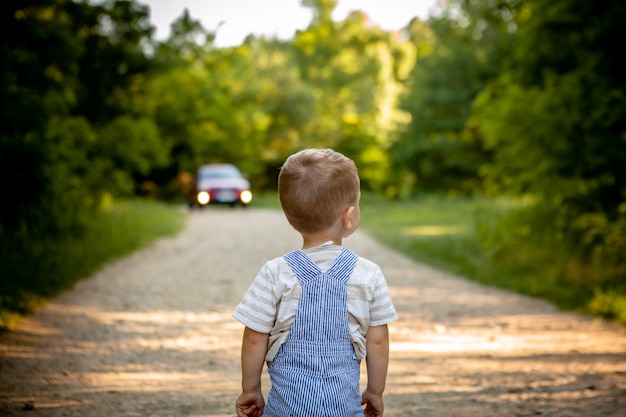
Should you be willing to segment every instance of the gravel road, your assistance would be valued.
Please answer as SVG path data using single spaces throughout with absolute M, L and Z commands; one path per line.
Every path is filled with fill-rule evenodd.
M 176 237 L 164 239 L 106 266 L 23 321 L 16 330 L 0 336 L 0 416 L 223 417 L 234 415 L 234 401 L 239 392 L 239 351 L 242 328 L 230 315 L 263 262 L 300 246 L 300 240 L 279 211 L 253 209 L 211 209 L 190 213 L 186 229 Z M 578 417 L 626 417 L 626 328 L 571 313 L 560 312 L 546 302 L 479 285 L 424 266 L 384 247 L 360 231 L 345 241 L 345 245 L 379 264 L 385 273 L 400 319 L 391 325 L 391 362 L 385 400 L 387 417 L 500 417 L 523 416 Z

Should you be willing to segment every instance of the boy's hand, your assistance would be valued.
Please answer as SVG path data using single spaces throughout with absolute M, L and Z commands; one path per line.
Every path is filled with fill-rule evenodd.
M 245 326 L 243 338 L 241 355 L 242 371 L 242 393 L 236 401 L 236 410 L 238 417 L 252 416 L 253 417 L 260 417 L 263 415 L 265 404 L 261 388 L 261 375 L 268 346 L 269 334 L 257 332 Z
M 236 402 L 236 411 L 238 417 L 244 417 L 248 416 L 255 417 L 261 417 L 263 414 L 265 403 L 261 390 L 252 392 L 242 393 L 239 397 Z
M 382 417 L 384 408 L 382 395 L 377 395 L 367 390 L 362 394 L 362 405 L 366 406 L 364 410 L 364 417 Z

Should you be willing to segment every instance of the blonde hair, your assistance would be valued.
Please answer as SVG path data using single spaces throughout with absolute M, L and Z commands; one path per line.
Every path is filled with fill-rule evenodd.
M 278 182 L 278 191 L 282 208 L 289 222 L 297 231 L 311 233 L 330 228 L 346 207 L 357 202 L 360 188 L 358 173 L 355 163 L 340 153 L 330 149 L 306 149 L 290 156 L 285 162 L 280 171 Z

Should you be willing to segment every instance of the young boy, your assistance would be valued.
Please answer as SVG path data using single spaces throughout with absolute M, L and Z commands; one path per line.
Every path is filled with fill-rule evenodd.
M 280 170 L 278 185 L 281 206 L 289 222 L 303 237 L 303 248 L 265 263 L 232 315 L 245 325 L 242 347 L 242 393 L 236 401 L 237 416 L 298 417 L 346 417 L 383 416 L 383 394 L 387 374 L 389 351 L 388 323 L 397 319 L 384 276 L 378 266 L 342 246 L 342 240 L 354 232 L 359 224 L 360 181 L 354 161 L 330 149 L 308 149 L 290 156 Z M 261 373 L 266 360 L 272 384 L 266 406 L 261 389 Z M 367 365 L 367 389 L 360 394 L 360 362 L 364 357 Z

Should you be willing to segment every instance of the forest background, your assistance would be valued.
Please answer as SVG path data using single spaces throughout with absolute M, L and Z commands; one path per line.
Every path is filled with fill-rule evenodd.
M 622 25 L 626 18 L 626 3 L 620 0 L 449 0 L 441 12 L 425 21 L 415 18 L 401 32 L 388 32 L 369 24 L 366 14 L 355 12 L 339 22 L 331 18 L 336 0 L 302 0 L 314 12 L 311 24 L 288 41 L 250 35 L 241 45 L 221 49 L 214 45 L 215 35 L 186 12 L 174 23 L 168 40 L 155 41 L 148 8 L 134 1 L 28 0 L 2 3 L 0 151 L 0 248 L 4 256 L 22 260 L 2 263 L 0 309 L 15 309 L 15 287 L 27 258 L 36 262 L 35 243 L 76 239 L 85 233 L 93 216 L 117 201 L 139 196 L 170 202 L 180 201 L 199 163 L 228 162 L 238 165 L 258 191 L 274 189 L 279 168 L 287 155 L 306 147 L 332 147 L 357 161 L 364 192 L 400 202 L 422 195 L 470 196 L 510 202 L 516 209 L 478 225 L 483 250 L 489 257 L 521 267 L 539 263 L 547 266 L 545 280 L 584 288 L 589 295 L 582 302 L 597 314 L 626 323 L 626 63 L 621 57 L 626 48 Z

